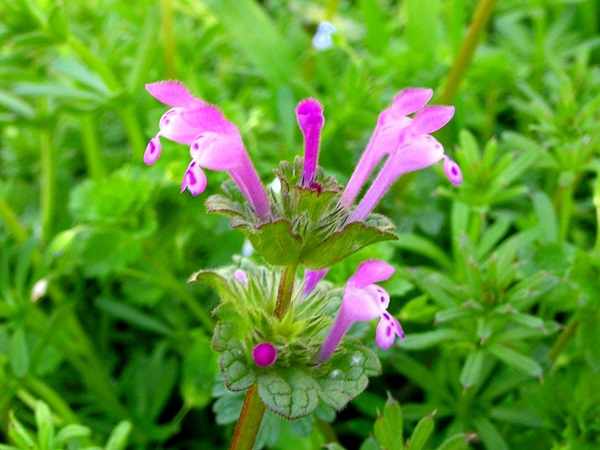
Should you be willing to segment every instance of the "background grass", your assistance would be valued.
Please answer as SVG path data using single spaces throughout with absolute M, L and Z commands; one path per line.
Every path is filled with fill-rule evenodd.
M 227 263 L 243 247 L 242 235 L 229 232 L 226 220 L 206 215 L 202 200 L 179 194 L 178 186 L 188 158 L 184 147 L 164 142 L 163 158 L 152 168 L 143 167 L 142 156 L 147 140 L 155 133 L 163 107 L 144 92 L 143 83 L 168 78 L 182 79 L 196 95 L 218 105 L 239 128 L 264 182 L 270 182 L 275 163 L 299 154 L 302 140 L 292 112 L 297 101 L 307 96 L 319 97 L 327 113 L 320 164 L 345 182 L 372 130 L 378 113 L 403 86 L 429 86 L 441 96 L 448 73 L 462 46 L 476 2 L 468 0 L 253 1 L 249 0 L 74 1 L 2 0 L 0 12 L 0 437 L 17 448 L 48 448 L 49 423 L 57 429 L 76 423 L 88 428 L 69 428 L 68 449 L 99 445 L 111 450 L 126 447 L 138 449 L 225 449 L 242 400 L 224 391 L 218 379 L 215 358 L 209 347 L 214 293 L 184 281 L 196 269 Z M 465 182 L 460 189 L 451 188 L 437 168 L 400 180 L 380 207 L 396 222 L 402 239 L 372 247 L 332 270 L 329 278 L 342 282 L 364 257 L 384 257 L 397 265 L 399 275 L 389 285 L 393 307 L 409 336 L 405 343 L 384 354 L 384 374 L 335 419 L 323 417 L 288 423 L 270 417 L 261 441 L 272 449 L 315 449 L 335 438 L 348 448 L 378 448 L 370 437 L 375 419 L 389 392 L 401 402 L 407 431 L 423 416 L 437 410 L 432 447 L 456 432 L 468 433 L 471 449 L 600 449 L 600 233 L 599 143 L 600 139 L 599 3 L 595 0 L 500 0 L 454 98 L 457 116 L 438 137 L 464 170 Z M 316 53 L 310 42 L 318 22 L 326 18 L 337 26 L 333 49 Z M 208 194 L 216 190 L 224 176 L 210 172 Z

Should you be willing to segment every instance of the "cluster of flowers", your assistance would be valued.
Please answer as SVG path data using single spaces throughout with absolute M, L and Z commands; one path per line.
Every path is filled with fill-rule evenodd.
M 463 181 L 459 166 L 445 154 L 442 146 L 431 134 L 446 125 L 455 113 L 452 106 L 427 105 L 434 93 L 428 88 L 407 88 L 397 94 L 389 107 L 380 113 L 375 129 L 357 165 L 340 198 L 340 204 L 349 211 L 349 222 L 364 221 L 398 178 L 407 173 L 423 169 L 442 161 L 445 174 L 452 184 L 458 185 Z M 246 150 L 237 127 L 225 118 L 219 109 L 195 97 L 179 81 L 164 81 L 145 85 L 148 92 L 158 100 L 171 108 L 160 118 L 158 133 L 150 140 L 144 155 L 144 162 L 149 165 L 154 164 L 161 155 L 161 137 L 189 146 L 191 160 L 184 174 L 181 186 L 182 192 L 187 190 L 195 197 L 206 189 L 207 179 L 203 170 L 226 171 L 259 218 L 265 222 L 270 220 L 269 198 Z M 362 262 L 346 285 L 342 302 L 336 318 L 322 346 L 319 356 L 321 362 L 328 360 L 354 322 L 380 319 L 376 331 L 376 344 L 383 349 L 389 348 L 397 338 L 403 339 L 404 334 L 399 323 L 387 310 L 389 303 L 389 294 L 375 283 L 389 279 L 394 274 L 394 268 L 383 260 L 370 260 Z M 317 171 L 321 133 L 325 123 L 322 106 L 316 99 L 305 99 L 296 108 L 297 121 L 304 138 L 304 160 L 302 186 L 309 189 L 319 189 L 315 179 Z M 273 364 L 277 357 L 277 351 L 270 343 L 261 343 L 254 348 L 253 355 L 256 364 L 263 367 Z M 328 271 L 307 271 L 304 283 L 304 293 L 309 294 Z M 363 196 L 357 200 L 365 185 L 385 157 L 384 162 Z M 246 278 L 245 273 L 236 273 L 236 279 L 242 283 Z

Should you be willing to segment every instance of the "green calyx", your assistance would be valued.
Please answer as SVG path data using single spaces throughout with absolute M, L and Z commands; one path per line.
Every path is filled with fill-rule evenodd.
M 238 282 L 232 274 L 241 267 L 230 266 L 215 270 L 196 272 L 189 281 L 204 281 L 212 285 L 219 293 L 220 303 L 214 312 L 219 319 L 212 340 L 213 349 L 218 352 L 221 372 L 226 386 L 233 391 L 244 391 L 254 384 L 258 385 L 258 394 L 269 410 L 289 419 L 296 419 L 310 414 L 322 403 L 339 410 L 366 388 L 369 376 L 378 375 L 381 369 L 377 356 L 369 349 L 347 338 L 330 360 L 322 364 L 317 364 L 316 358 L 339 305 L 342 291 L 322 282 L 317 289 L 307 297 L 303 299 L 301 289 L 296 289 L 293 294 L 291 307 L 280 320 L 274 314 L 279 276 L 266 268 L 242 260 L 241 269 L 245 271 L 248 279 L 247 283 Z M 261 342 L 270 342 L 277 348 L 278 356 L 274 365 L 266 368 L 257 367 L 252 358 L 252 348 Z
M 267 222 L 257 217 L 231 182 L 226 182 L 223 186 L 223 194 L 210 196 L 205 203 L 209 211 L 230 217 L 232 227 L 241 230 L 251 242 L 257 252 L 270 264 L 281 266 L 301 264 L 313 270 L 328 267 L 351 255 L 364 247 L 380 241 L 396 239 L 393 223 L 386 217 L 378 214 L 372 214 L 365 221 L 348 223 L 350 211 L 339 204 L 341 188 L 335 179 L 324 175 L 320 169 L 311 189 L 300 186 L 300 179 L 302 172 L 302 160 L 298 157 L 294 163 L 283 162 L 275 172 L 281 184 L 280 192 L 270 192 L 271 216 Z

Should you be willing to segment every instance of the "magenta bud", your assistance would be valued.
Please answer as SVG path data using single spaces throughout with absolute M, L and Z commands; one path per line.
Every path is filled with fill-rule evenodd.
M 272 365 L 276 362 L 277 358 L 277 350 L 275 346 L 271 343 L 265 342 L 256 345 L 253 349 L 252 353 L 253 359 L 255 363 L 258 367 L 268 367 Z

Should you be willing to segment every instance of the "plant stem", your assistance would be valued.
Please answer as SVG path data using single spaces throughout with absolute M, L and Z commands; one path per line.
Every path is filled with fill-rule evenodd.
M 251 450 L 253 449 L 257 434 L 266 408 L 258 395 L 256 385 L 252 385 L 248 390 L 242 408 L 240 416 L 235 428 L 230 448 L 230 450 Z
M 75 36 L 71 34 L 67 40 L 67 44 L 78 57 L 95 72 L 99 74 L 108 88 L 115 93 L 121 90 L 121 86 L 111 69 L 102 59 L 95 54 L 81 41 Z
M 339 7 L 340 1 L 341 0 L 328 0 L 326 4 L 325 15 L 325 19 L 329 21 L 330 20 L 335 16 Z
M 43 242 L 48 242 L 52 234 L 54 222 L 55 210 L 56 184 L 56 156 L 53 148 L 50 134 L 47 129 L 42 129 L 40 132 L 41 172 L 41 183 L 40 187 L 41 195 L 41 237 Z
M 0 197 L 0 218 L 4 223 L 9 232 L 13 235 L 17 243 L 22 243 L 26 241 L 28 236 L 26 235 L 28 234 L 26 228 L 21 224 L 17 215 L 5 199 Z
M 480 0 L 474 13 L 473 18 L 464 41 L 451 69 L 443 92 L 440 98 L 442 103 L 447 103 L 451 102 L 456 93 L 468 66 L 469 66 L 478 43 L 480 35 L 491 16 L 496 0 Z
M 44 382 L 32 376 L 27 376 L 23 381 L 26 388 L 32 392 L 37 398 L 40 398 L 46 402 L 51 408 L 55 412 L 63 419 L 66 424 L 73 423 L 78 423 L 81 421 L 65 401 L 62 399 L 61 395 Z
M 81 130 L 84 154 L 85 156 L 88 173 L 93 179 L 99 179 L 105 176 L 106 172 L 103 159 L 103 156 L 97 139 L 96 126 L 94 118 L 92 114 L 84 114 L 81 119 Z
M 559 199 L 559 238 L 561 242 L 567 239 L 573 209 L 573 196 L 575 189 L 575 181 L 570 181 L 567 185 L 559 187 L 558 197 Z
M 571 339 L 574 335 L 580 323 L 578 319 L 574 317 L 571 320 L 563 330 L 556 340 L 549 353 L 549 357 L 550 361 L 554 364 L 560 355 Z
M 164 48 L 164 59 L 167 78 L 175 78 L 176 74 L 175 65 L 175 41 L 173 31 L 173 0 L 161 0 L 160 4 L 161 14 L 161 31 Z
M 594 250 L 597 255 L 600 255 L 600 171 L 597 172 L 594 184 L 593 193 L 593 203 L 596 210 L 596 222 L 597 220 L 596 229 L 596 238 Z
M 145 147 L 145 140 L 136 115 L 135 109 L 131 105 L 125 107 L 120 111 L 120 115 L 123 122 L 132 153 L 134 159 L 143 154 Z
M 290 304 L 294 286 L 294 282 L 297 265 L 289 265 L 291 266 L 286 266 L 281 275 L 279 286 L 278 288 L 277 301 L 274 313 L 276 317 L 281 318 L 284 316 L 288 309 Z
M 331 424 L 321 419 L 316 419 L 317 425 L 322 434 L 325 439 L 325 443 L 335 443 L 339 442 L 338 438 L 334 429 Z
M 247 390 L 241 413 L 235 428 L 230 448 L 230 450 L 252 450 L 259 430 L 262 419 L 266 409 L 257 392 L 257 386 L 253 385 Z M 293 291 L 297 264 L 286 266 L 282 271 L 277 294 L 277 300 L 274 313 L 276 317 L 281 318 L 285 315 L 290 305 Z

